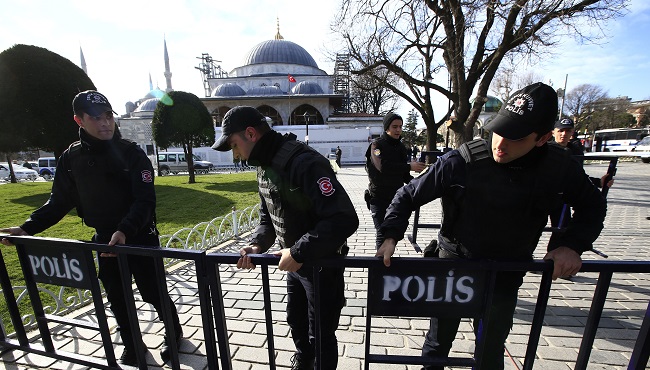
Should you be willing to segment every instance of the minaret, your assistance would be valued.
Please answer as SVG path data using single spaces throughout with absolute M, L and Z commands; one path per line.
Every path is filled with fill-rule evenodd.
M 82 70 L 87 74 L 85 75 L 89 74 L 87 72 L 87 67 L 83 52 L 81 46 L 80 48 L 80 62 Z
M 166 92 L 169 92 L 173 90 L 171 80 L 172 74 L 170 70 L 170 67 L 168 53 L 166 43 L 166 39 L 164 39 L 164 56 L 165 70 L 164 75 L 166 79 Z
M 151 73 L 149 73 L 149 91 L 152 91 L 153 89 L 153 85 L 151 75 Z

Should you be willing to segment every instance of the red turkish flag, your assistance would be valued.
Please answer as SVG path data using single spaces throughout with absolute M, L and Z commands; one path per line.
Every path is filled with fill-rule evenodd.
M 291 75 L 289 73 L 288 77 L 288 81 L 291 83 L 296 83 L 296 82 L 295 78 Z

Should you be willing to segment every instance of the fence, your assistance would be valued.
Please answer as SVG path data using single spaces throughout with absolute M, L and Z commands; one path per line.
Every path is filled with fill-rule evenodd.
M 253 229 L 259 222 L 259 204 L 240 210 L 233 209 L 230 214 L 215 218 L 209 221 L 200 223 L 191 228 L 183 228 L 170 235 L 160 235 L 161 246 L 175 249 L 205 251 Z M 40 294 L 49 296 L 47 309 L 48 314 L 59 315 L 64 315 L 92 303 L 92 298 L 89 289 L 67 289 L 63 285 L 56 291 L 50 289 L 45 284 L 38 287 Z M 23 285 L 1 287 L 0 292 L 10 289 L 17 297 L 17 305 L 29 297 L 27 287 Z M 33 312 L 24 313 L 21 321 L 27 329 L 32 329 L 37 325 Z M 166 258 L 165 263 L 166 268 L 178 261 L 173 258 Z M 0 327 L 4 328 L 3 319 L 0 315 Z
M 64 361 L 102 369 L 113 369 L 117 368 L 99 287 L 96 278 L 93 251 L 107 251 L 105 245 L 66 240 L 29 237 L 10 237 L 18 250 L 39 332 L 38 338 L 29 341 L 8 280 L 4 261 L 0 259 L 0 280 L 13 322 L 16 328 L 15 340 L 0 330 L 0 346 L 6 350 L 18 350 Z M 537 300 L 525 354 L 524 369 L 532 369 L 546 310 L 551 284 L 552 262 L 513 263 L 481 261 L 460 261 L 414 258 L 394 258 L 390 268 L 385 268 L 380 259 L 372 257 L 348 257 L 324 260 L 313 267 L 316 272 L 322 266 L 344 266 L 348 269 L 360 269 L 368 278 L 364 349 L 365 370 L 373 363 L 414 364 L 447 364 L 478 367 L 476 361 L 481 355 L 481 337 L 479 333 L 475 354 L 467 358 L 454 357 L 431 359 L 413 356 L 372 353 L 371 341 L 373 317 L 425 317 L 429 314 L 449 312 L 468 317 L 481 316 L 490 301 L 494 272 L 499 271 L 541 271 Z M 125 259 L 128 254 L 146 255 L 159 258 L 155 277 L 159 282 L 159 294 L 166 294 L 167 282 L 162 262 L 163 257 L 193 262 L 195 270 L 191 288 L 198 294 L 205 359 L 208 369 L 232 369 L 228 325 L 226 320 L 224 298 L 227 294 L 221 274 L 223 266 L 235 264 L 240 255 L 187 250 L 141 248 L 134 246 L 119 246 L 118 260 L 123 277 L 131 276 Z M 599 273 L 599 276 L 574 369 L 586 369 L 612 278 L 613 273 L 650 273 L 650 262 L 602 261 L 584 261 L 582 271 Z M 47 314 L 40 304 L 37 283 L 53 283 L 89 289 L 95 306 L 96 323 Z M 53 346 L 50 327 L 52 323 L 99 330 L 106 358 L 94 358 L 64 351 Z M 264 321 L 267 339 L 266 344 L 269 370 L 276 368 L 270 280 L 268 268 L 278 263 L 278 258 L 270 255 L 255 255 L 252 260 L 262 271 Z M 641 327 L 627 369 L 645 370 L 650 352 L 650 305 L 645 311 Z M 445 287 L 462 287 L 457 299 L 442 303 L 423 298 L 423 285 L 453 275 L 456 283 Z M 127 294 L 132 333 L 140 338 L 135 303 L 132 294 Z M 171 328 L 170 307 L 166 304 L 163 308 L 163 318 L 166 328 Z M 172 368 L 180 369 L 179 355 L 174 348 L 172 355 Z M 138 357 L 141 370 L 147 367 L 141 348 Z M 429 286 L 425 290 L 433 295 L 440 292 Z M 315 284 L 318 290 L 319 278 L 315 272 Z M 132 293 L 130 284 L 125 284 L 128 293 Z M 481 320 L 484 327 L 489 325 L 488 320 Z M 317 350 L 317 370 L 320 357 Z

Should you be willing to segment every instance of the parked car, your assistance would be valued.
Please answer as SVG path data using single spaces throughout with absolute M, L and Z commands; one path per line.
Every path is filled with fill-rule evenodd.
M 646 136 L 637 143 L 635 147 L 634 152 L 640 154 L 642 162 L 645 163 L 650 163 L 650 136 Z
M 55 157 L 42 157 L 38 159 L 38 169 L 35 168 L 40 176 L 47 180 L 49 180 L 53 178 L 55 174 L 56 166 L 56 161 Z
M 38 177 L 38 173 L 35 171 L 21 166 L 16 164 L 12 165 L 15 176 L 17 180 L 26 180 L 35 181 Z M 10 182 L 10 171 L 8 163 L 0 163 L 0 178 Z
M 170 173 L 175 174 L 182 171 L 188 171 L 187 163 L 184 152 L 158 152 L 158 163 L 160 170 L 160 175 L 164 176 L 170 174 Z M 196 155 L 193 155 L 195 173 L 207 173 L 215 166 L 210 162 L 204 161 Z

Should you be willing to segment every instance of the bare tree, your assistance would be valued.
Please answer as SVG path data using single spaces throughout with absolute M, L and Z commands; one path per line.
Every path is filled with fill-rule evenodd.
M 503 102 L 507 101 L 514 92 L 533 83 L 543 81 L 543 77 L 533 71 L 526 71 L 522 73 L 518 73 L 516 68 L 511 65 L 500 67 L 496 73 L 491 85 L 490 86 L 490 90 Z
M 634 127 L 637 123 L 633 116 L 628 111 L 630 107 L 630 99 L 626 97 L 619 97 L 613 98 L 605 97 L 585 105 L 583 116 L 586 116 L 585 124 L 589 125 L 588 129 L 594 131 L 599 129 L 624 128 Z
M 564 109 L 574 121 L 578 130 L 584 126 L 585 122 L 584 121 L 592 114 L 593 110 L 588 107 L 593 107 L 595 103 L 608 98 L 607 93 L 601 86 L 590 84 L 580 84 L 566 94 Z
M 406 89 L 401 89 L 387 82 L 387 87 L 405 100 L 417 110 L 427 126 L 429 148 L 435 148 L 435 132 L 446 119 L 448 113 L 436 120 L 432 104 L 433 97 L 439 94 L 451 100 L 456 122 L 451 128 L 457 133 L 457 144 L 469 140 L 473 137 L 475 123 L 486 100 L 488 89 L 501 63 L 507 55 L 515 53 L 532 57 L 541 55 L 567 35 L 572 35 L 583 41 L 602 36 L 600 25 L 606 20 L 622 15 L 628 0 L 480 0 L 461 2 L 457 0 L 342 0 L 342 5 L 331 29 L 344 40 L 351 57 L 360 67 L 352 74 L 361 74 L 380 68 L 385 68 L 405 83 Z M 450 78 L 439 84 L 433 77 L 445 69 Z M 476 98 L 470 104 L 470 97 L 475 94 Z
M 385 69 L 377 69 L 361 75 L 356 75 L 351 78 L 351 108 L 353 112 L 358 112 L 369 113 L 377 115 L 383 115 L 388 112 L 395 111 L 399 103 L 399 96 L 385 86 L 389 84 L 386 82 L 390 79 L 390 84 L 397 86 L 402 86 L 401 82 L 393 75 L 388 73 Z

